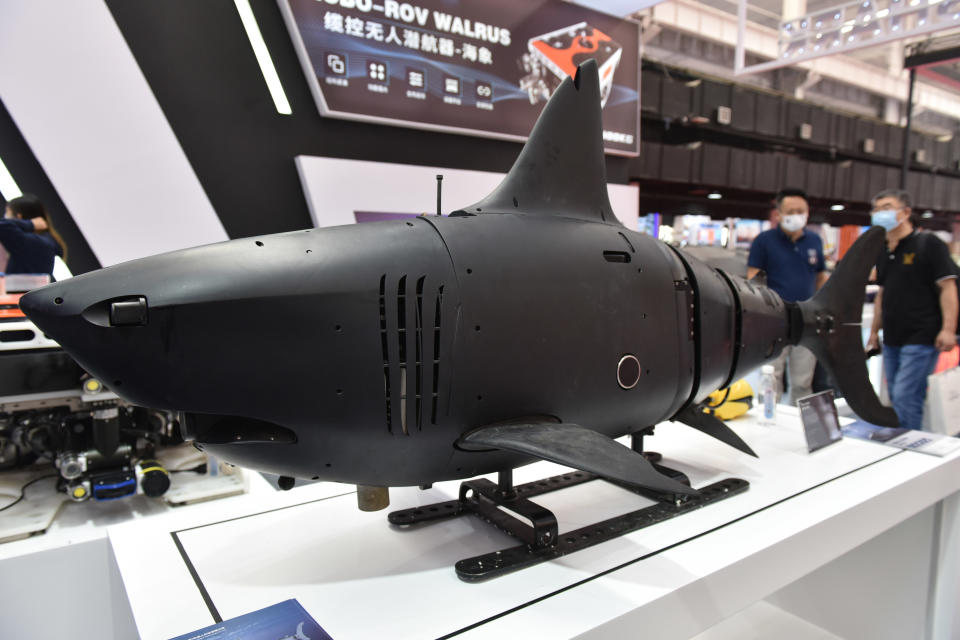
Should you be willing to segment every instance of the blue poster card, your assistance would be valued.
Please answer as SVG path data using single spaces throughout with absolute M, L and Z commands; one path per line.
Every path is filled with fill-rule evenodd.
M 286 601 L 203 628 L 171 639 L 172 640 L 333 640 L 294 598 Z

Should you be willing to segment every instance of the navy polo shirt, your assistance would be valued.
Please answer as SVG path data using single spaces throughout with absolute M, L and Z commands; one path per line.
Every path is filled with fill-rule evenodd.
M 54 257 L 58 255 L 62 256 L 62 250 L 60 246 L 48 232 L 35 233 L 32 221 L 14 218 L 2 218 L 0 222 L 0 242 L 9 254 L 9 258 L 6 268 L 6 273 L 14 274 L 25 273 L 41 273 L 52 274 L 54 263 Z
M 822 242 L 818 235 L 805 230 L 795 243 L 779 226 L 758 235 L 751 244 L 748 261 L 748 265 L 766 272 L 768 286 L 775 291 L 787 302 L 806 300 L 814 295 L 816 288 L 816 275 L 825 269 Z

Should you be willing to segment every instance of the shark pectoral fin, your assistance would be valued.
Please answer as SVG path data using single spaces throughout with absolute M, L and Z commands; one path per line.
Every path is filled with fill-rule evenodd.
M 629 485 L 658 491 L 692 495 L 697 495 L 697 491 L 658 472 L 644 456 L 595 431 L 574 424 L 554 423 L 535 423 L 531 424 L 507 424 L 482 427 L 467 434 L 461 438 L 459 445 L 466 449 L 489 447 L 525 454 L 588 472 Z
M 758 457 L 756 453 L 727 425 L 715 416 L 704 412 L 700 406 L 696 405 L 685 408 L 672 419 L 698 430 L 722 442 L 754 457 Z

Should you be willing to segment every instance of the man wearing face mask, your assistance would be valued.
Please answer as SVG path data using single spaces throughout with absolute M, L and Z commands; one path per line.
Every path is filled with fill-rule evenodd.
M 809 212 L 809 206 L 805 192 L 798 189 L 783 189 L 777 195 L 776 200 L 780 221 L 779 226 L 759 234 L 751 245 L 748 260 L 747 278 L 751 279 L 761 271 L 766 272 L 768 286 L 775 291 L 787 302 L 794 302 L 811 298 L 827 279 L 821 238 L 816 234 L 805 230 Z M 778 402 L 782 393 L 783 370 L 787 366 L 790 391 L 790 403 L 796 404 L 797 399 L 812 394 L 812 384 L 816 362 L 815 356 L 806 348 L 799 346 L 786 346 L 774 364 Z
M 917 232 L 912 225 L 909 193 L 892 189 L 879 192 L 873 199 L 872 224 L 886 228 L 887 250 L 877 261 L 877 281 L 881 288 L 875 299 L 875 312 L 867 347 L 868 351 L 879 347 L 879 328 L 884 330 L 883 361 L 889 396 L 903 428 L 921 429 L 928 377 L 934 370 L 940 351 L 950 351 L 956 344 L 958 302 L 955 269 L 946 245 L 932 233 Z

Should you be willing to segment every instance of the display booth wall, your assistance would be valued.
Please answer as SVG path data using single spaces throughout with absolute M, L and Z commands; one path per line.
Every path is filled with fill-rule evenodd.
M 15 176 L 28 161 L 38 161 L 64 205 L 56 218 L 71 215 L 101 265 L 223 239 L 294 230 L 312 225 L 295 162 L 297 156 L 319 156 L 484 171 L 507 172 L 522 146 L 518 143 L 325 118 L 319 115 L 279 9 L 274 0 L 252 0 L 252 8 L 292 109 L 291 116 L 277 113 L 233 1 L 172 0 L 164 3 L 90 2 L 63 6 L 50 0 L 0 5 L 6 36 L 0 44 L 0 97 L 35 158 L 0 148 L 1 156 Z M 607 157 L 608 180 L 616 184 L 628 182 L 628 158 Z M 360 173 L 340 188 L 360 192 L 378 187 Z M 471 204 L 444 199 L 448 210 Z M 75 272 L 97 267 L 92 261 L 76 265 Z

